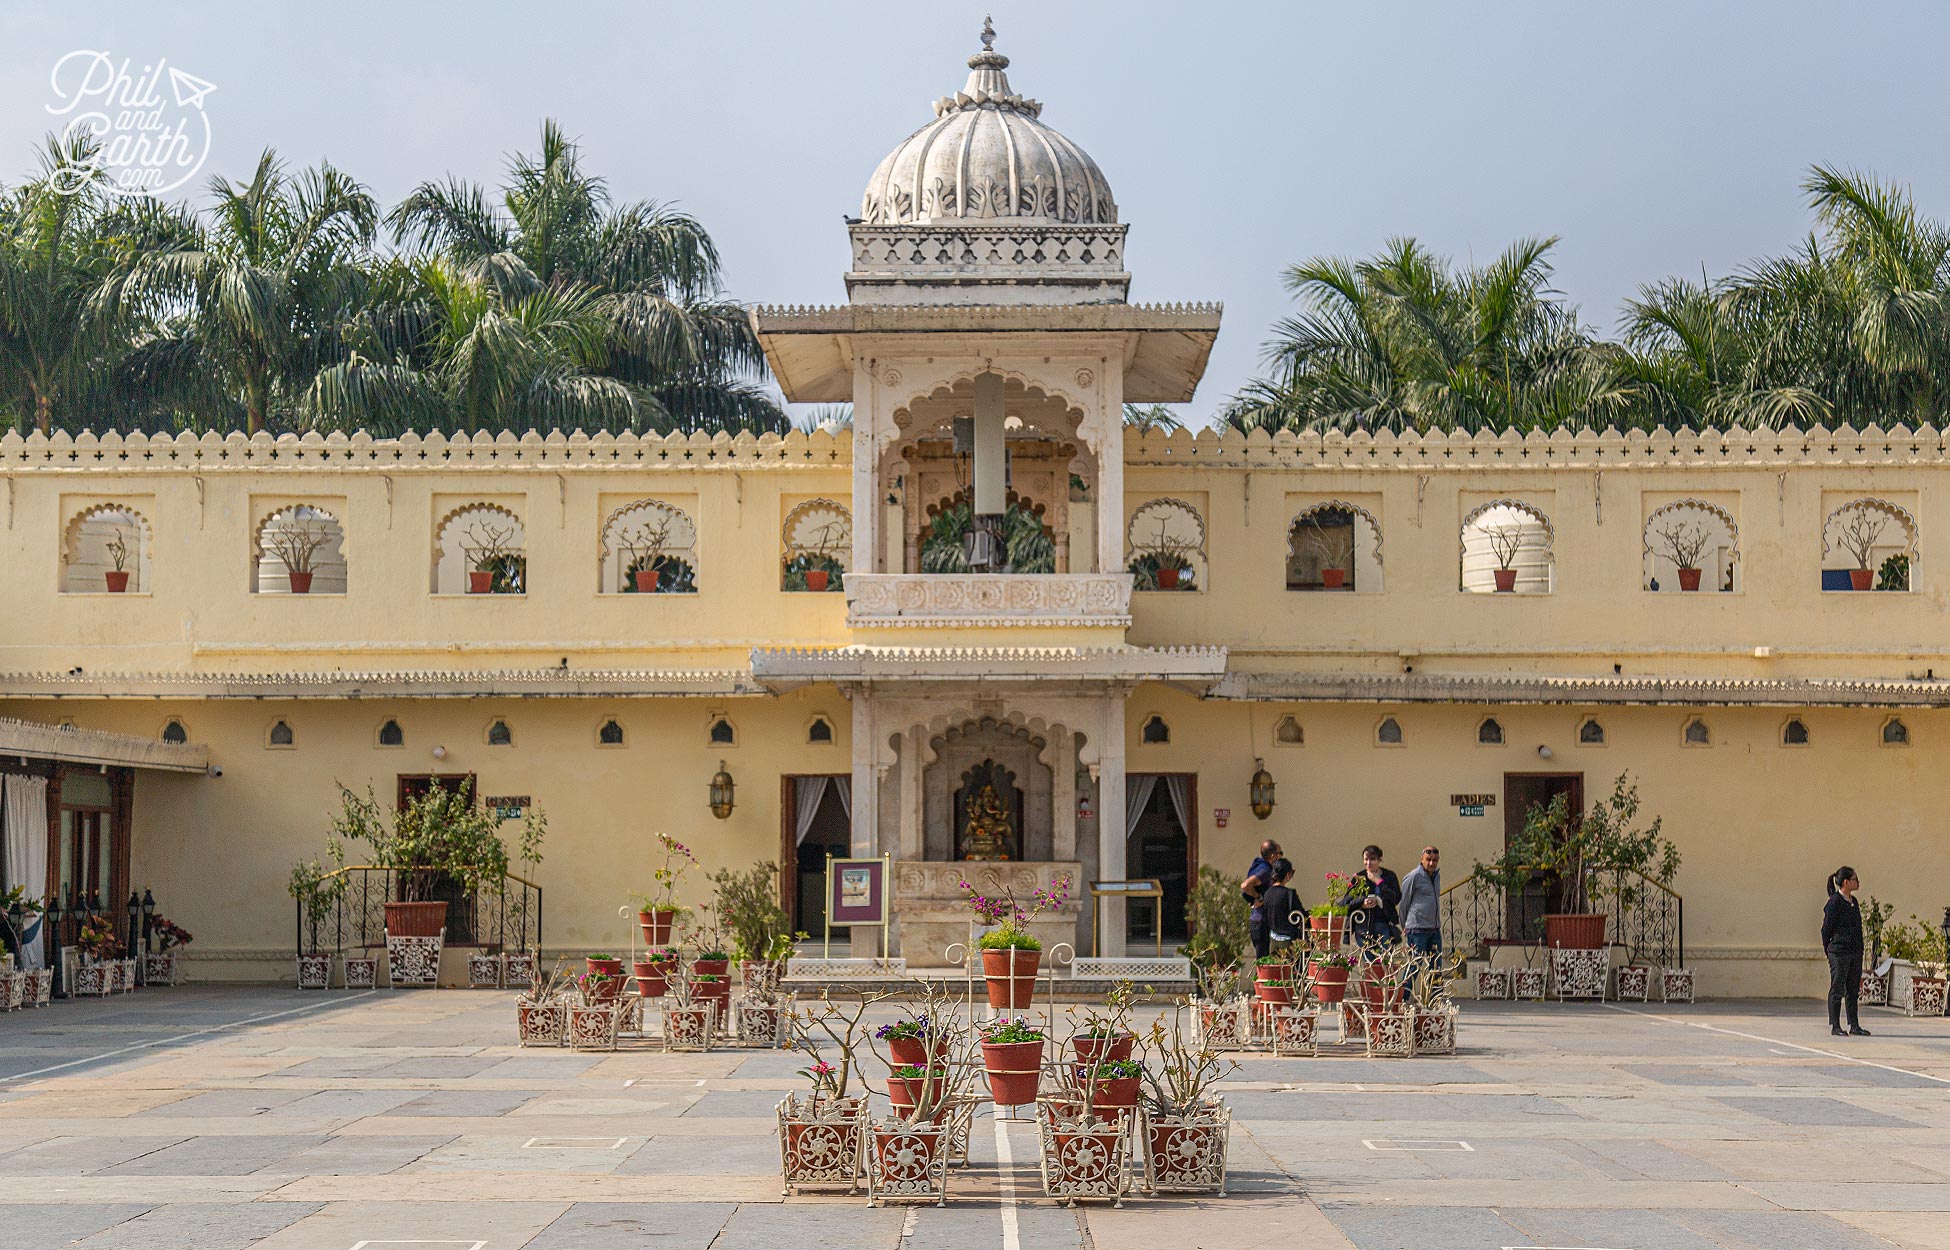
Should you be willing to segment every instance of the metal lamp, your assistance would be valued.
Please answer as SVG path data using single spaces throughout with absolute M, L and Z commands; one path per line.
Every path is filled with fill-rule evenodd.
M 1253 813 L 1258 819 L 1264 820 L 1270 817 L 1275 805 L 1275 789 L 1276 783 L 1264 767 L 1262 759 L 1255 758 L 1256 770 L 1251 779 L 1249 789 L 1250 806 Z
M 720 820 L 727 819 L 733 811 L 735 783 L 725 766 L 725 761 L 721 760 L 719 769 L 709 783 L 709 807 L 713 815 Z
M 154 928 L 153 922 L 156 906 L 152 891 L 146 887 L 142 895 L 141 905 L 142 917 L 142 933 L 143 937 L 142 948 L 145 955 L 151 952 Z
M 141 898 L 132 891 L 127 904 L 128 926 L 126 934 L 126 958 L 133 959 L 137 956 L 142 924 Z

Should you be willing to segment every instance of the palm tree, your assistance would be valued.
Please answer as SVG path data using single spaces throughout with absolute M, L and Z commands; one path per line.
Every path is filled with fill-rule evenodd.
M 1127 403 L 1124 407 L 1124 426 L 1145 433 L 1155 432 L 1168 434 L 1183 428 L 1183 423 L 1168 407 L 1162 404 L 1143 406 Z
M 95 180 L 63 181 L 61 171 L 85 168 L 94 154 L 90 140 L 78 136 L 48 140 L 38 176 L 9 193 L 0 192 L 0 415 L 23 427 L 29 419 L 44 434 L 115 353 L 118 340 L 108 325 L 91 311 L 93 295 L 115 262 L 117 223 L 130 214 L 118 212 Z
M 378 223 L 376 203 L 361 185 L 326 163 L 291 177 L 268 148 L 249 182 L 238 186 L 218 177 L 209 184 L 213 203 L 209 224 L 182 215 L 173 239 L 135 253 L 101 289 L 99 303 L 137 336 L 121 371 L 125 387 L 162 398 L 197 421 L 217 421 L 253 433 L 288 420 L 320 369 L 341 356 L 340 326 L 362 299 L 365 279 L 361 269 Z
M 1241 428 L 1414 430 L 1503 428 L 1550 429 L 1573 424 L 1605 423 L 1628 407 L 1632 392 L 1614 363 L 1549 284 L 1551 239 L 1520 241 L 1489 265 L 1456 273 L 1412 239 L 1391 239 L 1378 257 L 1360 262 L 1321 257 L 1288 268 L 1283 282 L 1305 305 L 1302 314 L 1281 319 L 1263 353 L 1271 375 L 1254 381 L 1228 405 L 1223 417 Z
M 354 358 L 321 378 L 307 406 L 319 424 L 367 423 L 402 409 L 413 391 L 466 398 L 459 408 L 466 419 L 501 426 L 541 421 L 602 427 L 717 428 L 729 425 L 784 431 L 786 415 L 763 387 L 763 356 L 744 308 L 720 295 L 721 262 L 709 236 L 693 217 L 648 201 L 612 208 L 604 181 L 582 171 L 576 146 L 549 120 L 537 155 L 515 157 L 497 204 L 483 188 L 457 179 L 422 184 L 386 218 L 397 240 L 414 252 L 439 257 L 438 266 L 411 265 L 421 289 L 396 282 L 393 301 L 368 308 Z M 413 377 L 431 367 L 439 378 Z

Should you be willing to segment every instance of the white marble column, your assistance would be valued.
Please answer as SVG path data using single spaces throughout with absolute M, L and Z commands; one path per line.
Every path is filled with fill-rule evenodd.
M 1121 880 L 1127 877 L 1126 845 L 1127 841 L 1125 801 L 1126 781 L 1125 744 L 1125 694 L 1119 689 L 1104 699 L 1100 744 L 1099 783 L 1099 877 L 1104 880 Z M 1126 954 L 1126 901 L 1120 898 L 1098 899 L 1101 952 L 1108 957 Z M 1079 883 L 1079 888 L 1087 888 L 1087 883 Z
M 868 690 L 855 690 L 852 698 L 851 759 L 852 785 L 851 840 L 853 858 L 871 857 L 881 853 L 878 826 L 880 800 L 878 775 L 876 767 L 878 730 L 874 704 Z
M 899 765 L 900 817 L 899 846 L 896 858 L 906 860 L 920 860 L 924 858 L 924 849 L 922 766 L 922 727 L 912 725 L 902 735 Z
M 1076 781 L 1077 759 L 1074 733 L 1066 727 L 1058 726 L 1050 747 L 1052 766 L 1052 858 L 1061 861 L 1075 859 L 1077 846 L 1077 792 Z M 1079 892 L 1085 887 L 1079 883 Z
M 881 571 L 880 532 L 883 502 L 878 488 L 876 443 L 869 418 L 865 421 L 857 421 L 853 433 L 853 465 L 852 506 L 853 536 L 852 569 L 868 573 Z M 860 393 L 860 377 L 856 374 L 856 394 Z

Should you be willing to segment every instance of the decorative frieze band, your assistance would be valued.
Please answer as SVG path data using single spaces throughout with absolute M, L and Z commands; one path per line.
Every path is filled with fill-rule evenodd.
M 962 626 L 993 624 L 1007 626 L 1068 625 L 1128 627 L 1133 583 L 1128 573 L 1099 574 L 851 574 L 846 579 L 849 624 L 856 627 L 915 625 Z

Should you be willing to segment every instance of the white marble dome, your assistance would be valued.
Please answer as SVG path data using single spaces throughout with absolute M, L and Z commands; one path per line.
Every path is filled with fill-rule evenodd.
M 866 190 L 860 215 L 864 225 L 967 225 L 1024 222 L 1075 225 L 1103 225 L 1117 222 L 1117 210 L 1108 183 L 1092 158 L 1073 142 L 1039 120 L 1042 104 L 1013 93 L 1005 73 L 1008 58 L 992 50 L 994 31 L 984 28 L 984 50 L 970 58 L 968 82 L 958 94 L 935 102 L 936 119 L 910 135 L 880 162 Z

